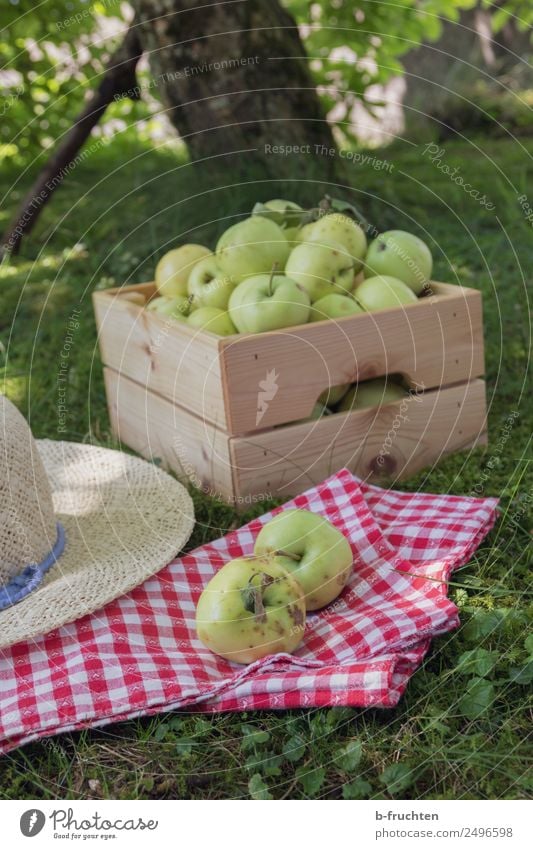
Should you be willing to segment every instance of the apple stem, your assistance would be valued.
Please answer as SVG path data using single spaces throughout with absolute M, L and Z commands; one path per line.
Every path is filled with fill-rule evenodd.
M 269 297 L 271 297 L 273 293 L 272 288 L 273 280 L 274 276 L 279 273 L 278 272 L 279 265 L 276 261 L 272 267 L 269 280 L 268 289 L 268 293 Z
M 248 587 L 244 590 L 245 596 L 245 606 L 248 611 L 254 614 L 254 618 L 259 622 L 265 622 L 267 618 L 263 600 L 263 592 L 274 580 L 267 574 L 263 572 L 258 575 L 253 575 L 248 582 Z M 257 586 L 252 583 L 255 577 L 260 577 L 260 584 Z
M 263 587 L 261 586 L 253 588 L 253 595 L 254 617 L 258 622 L 262 622 L 266 621 L 266 614 L 263 601 L 262 592 Z
M 275 553 L 276 556 L 282 556 L 287 557 L 295 562 L 300 562 L 302 558 L 301 556 L 290 553 L 283 550 L 277 550 Z

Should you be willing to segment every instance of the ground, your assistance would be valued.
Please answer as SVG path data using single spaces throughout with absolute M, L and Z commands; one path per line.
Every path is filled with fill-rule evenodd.
M 531 386 L 526 377 L 530 347 L 530 318 L 526 295 L 533 263 L 533 233 L 519 199 L 531 179 L 533 142 L 521 140 L 450 141 L 438 156 L 413 143 L 401 142 L 352 163 L 356 202 L 381 230 L 391 226 L 431 233 L 437 244 L 435 278 L 481 288 L 484 298 L 490 446 L 446 459 L 439 466 L 407 482 L 403 488 L 461 494 L 474 490 L 501 497 L 502 517 L 469 564 L 458 573 L 449 593 L 460 607 L 462 628 L 437 640 L 396 710 L 331 709 L 214 716 L 171 714 L 112 725 L 102 730 L 65 735 L 28 746 L 0 759 L 0 796 L 7 799 L 102 798 L 467 798 L 526 798 L 532 792 L 528 687 L 532 679 L 531 594 L 526 584 L 531 564 L 531 470 L 527 457 L 531 415 Z M 117 141 L 78 164 L 45 212 L 22 257 L 0 268 L 0 388 L 29 415 L 35 435 L 112 444 L 90 300 L 92 288 L 150 279 L 155 257 L 181 237 L 211 242 L 224 227 L 224 216 L 250 207 L 254 200 L 284 193 L 303 201 L 312 198 L 312 187 L 295 182 L 291 187 L 253 186 L 214 185 L 192 171 L 180 152 L 133 149 Z M 230 508 L 195 494 L 198 523 L 189 548 L 224 532 L 237 518 Z M 69 340 L 69 319 L 80 321 L 69 345 L 66 433 L 58 432 L 57 393 L 58 356 Z M 10 190 L 14 172 L 0 174 L 2 193 Z M 460 174 L 478 194 L 468 194 L 456 180 Z M 17 193 L 28 187 L 30 175 L 23 175 Z M 6 204 L 0 222 L 7 222 Z

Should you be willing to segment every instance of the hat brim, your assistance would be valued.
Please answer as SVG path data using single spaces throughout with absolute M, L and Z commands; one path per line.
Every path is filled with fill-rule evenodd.
M 20 602 L 0 612 L 0 648 L 46 634 L 61 626 L 94 612 L 116 598 L 127 593 L 168 564 L 181 550 L 191 535 L 194 524 L 194 507 L 188 492 L 178 481 L 148 462 L 121 452 L 89 445 L 49 440 L 38 440 L 37 445 L 51 484 L 55 513 L 67 533 L 64 552 L 47 574 L 40 586 Z

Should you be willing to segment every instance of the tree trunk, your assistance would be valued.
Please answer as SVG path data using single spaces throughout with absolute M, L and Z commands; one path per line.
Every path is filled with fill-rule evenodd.
M 239 2 L 217 2 L 207 5 L 204 0 L 132 0 L 140 26 L 140 38 L 148 55 L 153 76 L 169 117 L 186 143 L 193 160 L 202 160 L 203 171 L 249 171 L 256 177 L 318 180 L 325 183 L 343 176 L 330 128 L 321 109 L 296 23 L 277 0 L 246 0 Z

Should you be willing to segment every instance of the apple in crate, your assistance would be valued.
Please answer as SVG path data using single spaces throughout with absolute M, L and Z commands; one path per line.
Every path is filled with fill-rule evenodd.
M 279 268 L 284 268 L 290 251 L 290 247 L 282 229 L 274 222 L 257 214 L 232 226 L 221 235 L 216 247 L 216 257 L 217 265 L 225 275 L 231 278 L 237 283 L 250 276 L 268 272 L 276 263 Z
M 365 280 L 358 285 L 355 294 L 356 300 L 364 310 L 370 312 L 399 307 L 418 302 L 417 297 L 409 287 L 399 279 L 389 276 L 374 276 Z
M 200 260 L 192 269 L 188 281 L 188 293 L 192 300 L 192 308 L 196 309 L 200 307 L 214 307 L 223 310 L 227 309 L 229 298 L 236 285 L 232 280 L 221 272 L 217 265 L 215 255 L 210 255 Z
M 232 321 L 240 332 L 259 333 L 306 323 L 309 316 L 310 303 L 308 293 L 295 282 L 281 272 L 272 271 L 271 274 L 263 274 L 250 277 L 239 285 L 230 296 L 229 311 Z
M 368 250 L 365 262 L 365 277 L 371 277 L 377 275 L 391 276 L 404 282 L 416 295 L 420 294 L 431 277 L 433 262 L 431 251 L 424 241 L 415 235 L 405 231 L 397 230 L 391 230 L 380 234 L 371 244 Z
M 322 392 L 318 399 L 318 402 L 331 407 L 337 404 L 344 396 L 350 388 L 351 384 L 348 383 L 344 384 L 332 386 Z
M 301 206 L 292 201 L 277 198 L 262 203 L 260 202 L 256 203 L 252 211 L 252 215 L 260 215 L 273 221 L 284 230 L 298 228 L 305 213 Z
M 306 611 L 303 590 L 295 578 L 283 568 L 280 558 L 244 556 L 228 562 L 211 579 L 200 596 L 196 612 L 196 625 L 197 635 L 204 645 L 216 654 L 228 660 L 244 664 L 248 664 L 273 653 L 294 651 L 303 638 Z
M 354 270 L 354 263 L 352 258 L 343 246 L 336 242 L 309 242 L 299 243 L 291 252 L 285 267 L 285 274 L 307 290 L 312 303 L 332 293 L 345 294 L 351 291 L 353 286 Z
M 148 304 L 147 309 L 158 314 L 170 317 L 178 320 L 185 321 L 191 309 L 191 304 L 189 299 L 184 297 L 169 298 L 161 296 L 160 297 L 152 298 Z
M 332 293 L 321 298 L 312 304 L 309 321 L 312 322 L 341 318 L 352 315 L 362 314 L 364 311 L 354 298 L 348 295 Z
M 254 549 L 255 554 L 261 556 L 270 554 L 281 558 L 281 565 L 290 570 L 304 591 L 307 610 L 315 610 L 323 607 L 335 599 L 346 585 L 352 571 L 353 559 L 351 548 L 343 534 L 321 515 L 300 509 L 289 509 L 278 514 L 262 528 L 257 537 Z
M 379 407 L 399 400 L 406 397 L 407 393 L 403 387 L 385 378 L 378 378 L 372 380 L 364 381 L 357 384 L 350 389 L 341 401 L 337 409 L 339 411 L 357 410 L 367 408 Z
M 252 210 L 252 215 L 260 215 L 273 221 L 281 227 L 291 249 L 299 240 L 298 236 L 301 222 L 306 213 L 299 205 L 291 201 L 280 199 L 273 199 L 263 203 L 257 203 Z
M 188 318 L 187 322 L 190 326 L 200 330 L 204 330 L 219 336 L 229 336 L 237 333 L 237 330 L 232 322 L 228 312 L 214 307 L 202 307 L 193 311 Z
M 188 295 L 187 284 L 191 270 L 198 261 L 212 253 L 208 248 L 197 244 L 185 244 L 166 253 L 158 262 L 155 272 L 155 283 L 160 295 L 168 297 L 184 296 Z
M 353 275 L 357 274 L 363 266 L 363 262 L 367 249 L 367 240 L 363 229 L 350 216 L 335 212 L 323 216 L 311 224 L 306 226 L 305 237 L 307 241 L 326 242 L 335 242 L 341 244 L 353 259 Z

